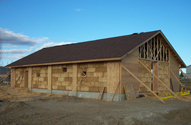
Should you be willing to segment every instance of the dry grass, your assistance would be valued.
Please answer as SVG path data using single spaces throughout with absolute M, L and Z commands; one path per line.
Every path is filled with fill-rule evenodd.
M 9 86 L 0 86 L 0 98 L 1 100 L 16 101 L 28 101 L 33 99 L 31 98 L 36 96 L 49 97 L 62 97 L 63 95 L 52 94 L 48 93 L 40 93 L 32 92 L 26 88 L 12 88 Z

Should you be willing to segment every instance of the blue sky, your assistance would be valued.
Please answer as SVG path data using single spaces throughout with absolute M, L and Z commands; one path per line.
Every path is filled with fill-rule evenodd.
M 191 1 L 189 0 L 137 0 L 64 0 L 0 0 L 0 37 L 4 37 L 2 48 L 3 53 L 0 65 L 6 65 L 40 49 L 44 47 L 73 43 L 118 36 L 131 34 L 137 32 L 144 32 L 157 30 L 161 30 L 181 57 L 187 66 L 191 64 L 190 56 L 191 50 L 190 38 L 191 30 Z

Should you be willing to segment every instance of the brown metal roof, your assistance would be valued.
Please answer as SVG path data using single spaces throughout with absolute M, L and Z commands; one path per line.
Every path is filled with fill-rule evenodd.
M 69 62 L 77 61 L 77 62 L 85 60 L 92 60 L 111 59 L 115 60 L 119 59 L 127 53 L 129 52 L 139 45 L 152 37 L 162 31 L 157 30 L 157 31 L 148 32 L 123 36 L 116 37 L 97 40 L 78 43 L 66 45 L 45 48 L 29 55 L 25 57 L 6 66 L 7 67 L 21 66 L 30 65 L 41 65 L 54 63 Z

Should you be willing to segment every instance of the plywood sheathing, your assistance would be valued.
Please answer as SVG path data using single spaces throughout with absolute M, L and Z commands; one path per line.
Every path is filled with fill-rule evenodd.
M 100 92 L 101 85 L 102 86 L 106 86 L 105 90 L 104 91 L 106 94 L 107 90 L 107 62 L 100 62 L 98 63 L 86 63 L 78 64 L 77 67 L 77 83 L 79 83 L 81 79 L 82 80 L 81 85 L 77 87 L 78 91 Z M 82 76 L 81 73 L 82 71 L 86 71 L 86 76 Z
M 43 66 L 39 67 L 33 67 L 32 70 L 32 88 L 49 89 L 48 88 L 48 67 L 46 66 Z M 37 74 L 38 73 L 41 75 L 37 76 Z
M 144 67 L 140 64 L 139 65 L 139 78 L 145 85 L 151 89 L 151 73 Z M 140 59 L 141 62 L 150 70 L 151 70 L 151 60 Z M 139 82 L 139 92 L 148 92 L 148 89 L 141 84 Z
M 170 87 L 169 78 L 168 79 L 169 73 L 169 67 L 168 69 L 169 65 L 169 64 L 165 62 L 160 62 L 159 60 L 158 65 L 158 78 L 163 82 L 169 87 Z M 159 83 L 158 86 L 158 91 L 161 91 L 168 90 L 165 86 Z
M 72 85 L 73 79 L 73 66 L 71 65 L 56 65 L 52 66 L 52 80 L 51 82 L 53 91 L 54 90 L 66 90 L 71 91 L 73 87 L 73 83 Z M 64 73 L 63 68 L 67 68 L 67 71 L 65 72 Z
M 177 60 L 176 60 L 174 56 L 170 51 L 170 68 L 172 71 L 176 76 L 177 77 L 179 78 L 179 64 Z M 174 90 L 175 91 L 179 91 L 180 87 L 179 83 L 178 82 L 175 77 L 174 77 L 172 73 L 170 73 L 170 78 L 171 78 Z
M 139 61 L 138 63 L 139 59 L 139 52 L 137 48 L 136 50 L 134 50 L 131 54 L 127 55 L 123 58 L 121 62 L 122 64 L 123 65 L 131 71 L 135 76 L 139 78 Z M 121 70 L 121 93 L 125 93 L 123 87 L 122 89 L 123 85 L 133 85 L 135 92 L 135 93 L 139 93 L 139 82 L 132 76 L 123 68 Z

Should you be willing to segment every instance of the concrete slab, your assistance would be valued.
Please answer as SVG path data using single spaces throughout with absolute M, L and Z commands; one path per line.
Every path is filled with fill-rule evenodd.
M 99 93 L 93 92 L 79 92 L 81 91 L 77 92 L 73 91 L 70 96 L 74 96 L 79 97 L 89 98 L 98 99 L 99 95 Z M 65 94 L 69 95 L 71 91 L 58 90 L 54 90 L 40 89 L 32 88 L 34 89 L 29 88 L 30 91 L 37 92 L 48 93 L 57 94 L 61 94 L 61 95 Z M 115 94 L 113 101 L 122 101 L 126 100 L 125 94 L 121 94 L 121 99 L 119 99 L 119 94 Z M 107 93 L 103 93 L 102 100 L 112 100 L 113 94 Z

